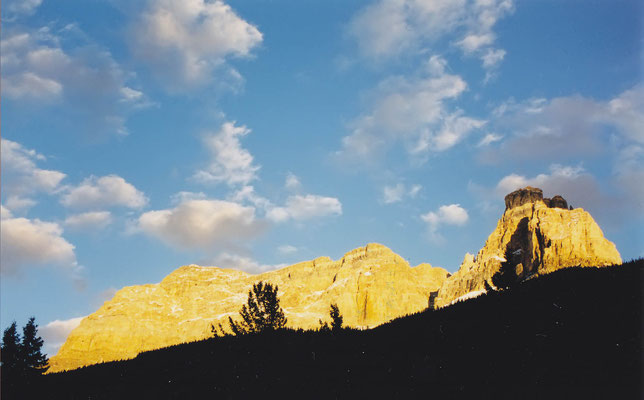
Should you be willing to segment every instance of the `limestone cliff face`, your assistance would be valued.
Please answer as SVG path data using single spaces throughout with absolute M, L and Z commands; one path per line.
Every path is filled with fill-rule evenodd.
M 327 321 L 330 303 L 337 303 L 347 326 L 369 328 L 403 315 L 423 310 L 427 307 L 430 292 L 438 290 L 449 274 L 446 270 L 423 264 L 413 268 L 402 258 L 386 247 L 378 244 L 371 244 L 349 252 L 338 261 L 323 257 L 293 265 L 279 270 L 256 275 L 234 270 L 192 265 L 178 268 L 158 284 L 125 287 L 119 291 L 96 312 L 83 319 L 80 325 L 73 330 L 57 354 L 50 361 L 50 372 L 72 369 L 105 361 L 134 358 L 140 352 L 204 338 L 211 336 L 210 325 L 220 323 L 227 327 L 228 316 L 236 318 L 252 284 L 261 280 L 279 285 L 280 302 L 288 319 L 287 327 L 317 328 L 319 319 Z
M 602 231 L 589 213 L 580 208 L 569 210 L 566 201 L 560 196 L 556 196 L 551 199 L 544 198 L 541 189 L 527 187 L 508 194 L 505 199 L 506 209 L 496 228 L 488 238 L 483 248 L 474 256 L 467 254 L 458 272 L 451 276 L 440 289 L 434 305 L 441 307 L 473 292 L 484 291 L 485 281 L 490 281 L 492 277 L 499 269 L 507 254 L 511 255 L 517 272 L 522 279 L 551 272 L 561 268 L 576 266 L 604 266 L 622 263 L 621 257 L 613 243 L 604 238 Z

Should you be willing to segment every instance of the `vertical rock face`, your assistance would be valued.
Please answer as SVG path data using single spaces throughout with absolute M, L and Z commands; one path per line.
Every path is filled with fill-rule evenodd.
M 287 326 L 297 328 L 315 328 L 319 326 L 318 319 L 329 320 L 329 304 L 337 303 L 347 326 L 363 328 L 373 327 L 400 316 L 426 309 L 431 291 L 438 290 L 449 274 L 446 270 L 423 264 L 413 268 L 402 258 L 386 247 L 378 244 L 370 244 L 351 251 L 338 261 L 323 257 L 293 265 L 279 270 L 256 275 L 234 270 L 211 267 L 185 266 L 174 271 L 158 284 L 125 287 L 93 314 L 83 319 L 80 325 L 73 330 L 57 354 L 50 361 L 50 372 L 65 370 L 106 361 L 133 358 L 140 352 L 204 338 L 211 336 L 210 325 L 221 323 L 226 327 L 229 316 L 236 318 L 252 284 L 261 280 L 279 285 L 280 302 L 288 319 Z
M 506 256 L 510 255 L 520 278 L 525 278 L 572 266 L 603 266 L 621 263 L 621 257 L 614 244 L 603 237 L 602 231 L 589 213 L 580 208 L 569 210 L 566 200 L 557 195 L 551 199 L 544 199 L 541 189 L 527 187 L 511 193 L 505 197 L 506 209 L 496 228 L 488 238 L 484 246 L 475 257 L 467 254 L 458 272 L 451 276 L 440 289 L 435 303 L 437 307 L 445 306 L 470 293 L 484 291 L 485 285 L 499 269 Z

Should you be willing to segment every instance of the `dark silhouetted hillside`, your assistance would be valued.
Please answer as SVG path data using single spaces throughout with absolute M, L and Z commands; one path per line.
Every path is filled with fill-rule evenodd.
M 517 285 L 508 291 L 492 293 L 436 311 L 427 311 L 399 319 L 369 331 L 307 332 L 288 330 L 238 337 L 225 337 L 181 345 L 141 354 L 133 360 L 103 364 L 63 373 L 46 375 L 34 390 L 41 391 L 42 398 L 78 399 L 157 398 L 185 399 L 200 398 L 244 399 L 249 398 L 319 398 L 323 399 L 348 398 L 499 398 L 532 399 L 564 398 L 605 399 L 641 399 L 642 300 L 641 296 L 643 259 L 619 266 L 602 268 L 569 268 Z

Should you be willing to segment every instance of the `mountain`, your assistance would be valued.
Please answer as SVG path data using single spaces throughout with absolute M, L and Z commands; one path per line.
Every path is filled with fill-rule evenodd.
M 484 246 L 476 256 L 466 254 L 460 269 L 446 281 L 439 291 L 434 304 L 438 307 L 446 306 L 460 299 L 474 297 L 485 291 L 485 283 L 491 284 L 491 278 L 500 268 L 502 262 L 510 262 L 514 268 L 519 279 L 524 280 L 552 272 L 559 269 L 576 266 L 604 266 L 622 263 L 620 255 L 613 243 L 604 238 L 602 231 L 589 213 L 580 208 L 570 209 L 565 199 L 560 196 L 555 196 L 551 199 L 543 197 L 542 189 L 526 187 L 508 194 L 505 198 L 506 209 L 496 228 L 489 236 Z
M 429 306 L 439 308 L 483 293 L 503 263 L 510 264 L 520 280 L 526 280 L 564 268 L 579 266 L 607 266 L 621 263 L 621 258 L 613 243 L 604 238 L 602 231 L 589 213 L 580 208 L 572 209 L 562 197 L 544 198 L 542 189 L 526 187 L 505 196 L 506 209 L 497 226 L 476 256 L 467 254 L 458 272 L 451 276 L 446 270 L 423 264 L 412 268 L 404 259 L 383 245 L 372 244 L 350 251 L 337 261 L 322 257 L 258 275 L 253 275 L 237 270 L 191 265 L 178 268 L 159 283 L 123 288 L 97 311 L 82 320 L 50 362 L 50 372 L 72 369 L 101 362 L 134 358 L 141 352 L 211 337 L 211 324 L 227 326 L 228 316 L 236 318 L 250 288 L 260 280 L 278 285 L 281 305 L 288 319 L 287 327 L 308 329 L 319 327 L 318 320 L 328 321 L 329 304 L 337 303 L 347 326 L 363 329 L 377 326 L 398 317 L 423 310 Z
M 238 337 L 219 337 L 143 353 L 131 360 L 94 365 L 66 372 L 46 375 L 21 393 L 20 399 L 242 399 L 265 398 L 290 399 L 413 399 L 428 398 L 451 399 L 642 399 L 642 285 L 644 258 L 617 266 L 597 268 L 565 268 L 539 278 L 525 281 L 508 290 L 488 293 L 472 300 L 435 310 L 428 309 L 414 315 L 403 317 L 369 330 L 342 330 L 338 332 L 282 330 Z
M 338 304 L 346 325 L 357 328 L 371 328 L 398 317 L 427 309 L 430 292 L 438 290 L 449 275 L 446 270 L 422 264 L 412 268 L 404 259 L 383 245 L 369 244 L 346 253 L 338 262 L 323 257 L 257 275 L 235 270 L 191 265 L 178 268 L 159 283 L 126 287 L 119 291 L 96 312 L 83 319 L 78 327 L 72 331 L 57 355 L 51 358 L 49 373 L 108 361 L 134 358 L 141 352 L 206 338 L 212 335 L 210 325 L 221 323 L 226 327 L 228 317 L 238 318 L 238 311 L 247 298 L 248 290 L 259 280 L 279 285 L 280 302 L 288 319 L 287 327 L 308 329 L 319 327 L 319 319 L 329 320 L 329 307 L 332 302 Z

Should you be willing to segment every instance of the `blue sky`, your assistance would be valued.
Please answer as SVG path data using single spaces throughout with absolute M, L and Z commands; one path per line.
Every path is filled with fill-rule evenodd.
M 6 0 L 2 10 L 2 237 L 1 326 L 36 315 L 51 354 L 75 324 L 123 286 L 157 282 L 177 267 L 193 263 L 243 269 L 254 273 L 325 255 L 337 259 L 350 250 L 370 242 L 384 243 L 415 265 L 424 261 L 455 272 L 466 252 L 477 252 L 503 212 L 503 195 L 527 184 L 543 188 L 546 196 L 561 194 L 574 206 L 589 210 L 625 259 L 643 256 L 644 181 L 644 87 L 642 83 L 642 6 L 640 1 L 385 0 L 371 1 L 240 1 Z

